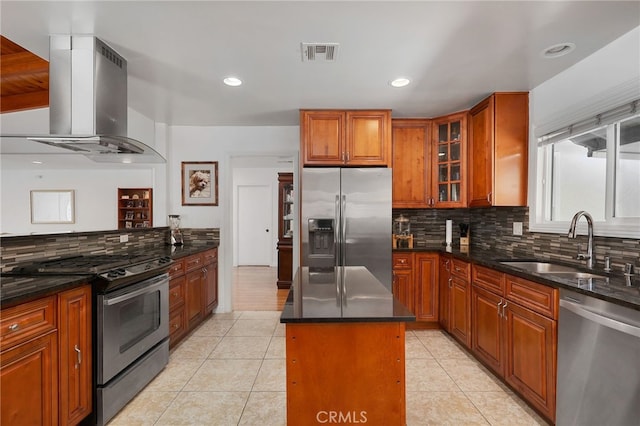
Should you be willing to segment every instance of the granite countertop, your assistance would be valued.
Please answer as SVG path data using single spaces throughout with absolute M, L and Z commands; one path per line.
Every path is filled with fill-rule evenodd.
M 404 252 L 438 252 L 442 254 L 449 254 L 454 257 L 476 264 L 556 288 L 563 288 L 594 297 L 637 310 L 640 310 L 640 279 L 636 274 L 634 283 L 632 287 L 625 286 L 625 277 L 620 273 L 607 273 L 602 269 L 595 268 L 590 270 L 580 266 L 555 260 L 537 259 L 533 255 L 508 253 L 494 250 L 469 250 L 464 252 L 458 247 L 447 249 L 441 245 L 430 246 L 410 249 L 394 249 L 393 253 Z M 509 260 L 534 260 L 570 266 L 582 271 L 604 276 L 605 279 L 596 278 L 590 279 L 562 278 L 545 274 L 524 271 L 502 263 Z
M 23 276 L 8 275 L 3 273 L 0 277 L 0 308 L 4 309 L 18 304 L 23 303 L 53 294 L 89 283 L 95 276 L 91 274 L 81 275 Z M 173 259 L 177 259 L 218 247 L 220 243 L 195 243 L 176 247 L 166 246 L 155 246 L 147 249 L 143 248 L 138 248 L 131 250 L 132 254 L 138 254 L 142 250 L 149 254 L 160 257 L 169 256 Z
M 323 323 L 330 322 L 334 323 L 355 322 L 402 322 L 415 321 L 415 316 L 400 302 L 393 296 L 392 292 L 388 289 L 364 267 L 360 266 L 347 267 L 325 268 L 318 270 L 303 267 L 299 268 L 295 276 L 281 315 L 280 322 L 285 323 Z

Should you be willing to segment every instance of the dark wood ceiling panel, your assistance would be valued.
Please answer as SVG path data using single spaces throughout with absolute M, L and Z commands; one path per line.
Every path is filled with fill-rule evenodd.
M 45 107 L 49 106 L 49 62 L 23 48 L 5 37 L 0 35 L 0 113 L 10 112 Z

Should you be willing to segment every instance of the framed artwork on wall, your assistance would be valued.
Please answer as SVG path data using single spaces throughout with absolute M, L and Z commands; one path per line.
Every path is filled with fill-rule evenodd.
M 181 162 L 182 196 L 182 205 L 214 206 L 218 206 L 218 162 Z

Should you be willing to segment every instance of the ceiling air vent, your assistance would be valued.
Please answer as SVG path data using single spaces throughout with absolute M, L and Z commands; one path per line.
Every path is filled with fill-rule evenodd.
M 302 57 L 303 62 L 309 61 L 318 62 L 333 62 L 336 60 L 339 44 L 337 43 L 305 43 L 301 43 Z

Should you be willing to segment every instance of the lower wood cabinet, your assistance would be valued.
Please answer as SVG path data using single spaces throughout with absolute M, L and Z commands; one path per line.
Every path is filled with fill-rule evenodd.
M 475 356 L 502 378 L 539 411 L 553 422 L 555 418 L 555 394 L 557 359 L 557 318 L 558 290 L 547 286 L 505 274 L 474 264 L 473 273 L 472 298 L 472 351 Z
M 470 276 L 470 264 L 464 261 L 441 255 L 440 265 L 439 288 L 440 294 L 439 298 L 440 304 L 439 310 L 440 316 L 439 320 L 441 327 L 448 332 L 467 348 L 471 348 L 471 305 Z
M 169 320 L 170 332 L 170 347 L 173 347 L 208 316 L 218 304 L 218 250 L 215 248 L 191 255 L 184 258 L 175 260 L 169 270 L 170 278 L 169 304 L 170 316 Z
M 3 391 L 0 403 L 0 423 L 8 425 L 18 424 L 51 425 L 76 425 L 92 412 L 91 287 L 87 285 L 2 310 L 0 336 L 0 386 Z
M 394 252 L 393 257 L 393 295 L 412 311 L 416 317 L 416 321 L 420 323 L 429 323 L 438 324 L 438 267 L 439 255 L 435 253 L 422 252 L 410 253 Z

